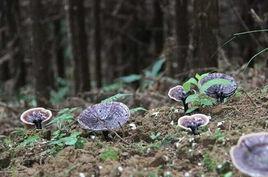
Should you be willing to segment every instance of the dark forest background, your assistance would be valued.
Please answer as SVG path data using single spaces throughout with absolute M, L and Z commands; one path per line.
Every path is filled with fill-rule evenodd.
M 150 81 L 155 79 L 154 69 L 162 70 L 161 77 L 183 81 L 191 74 L 198 72 L 219 71 L 231 71 L 238 70 L 256 54 L 267 47 L 267 33 L 263 32 L 238 35 L 230 42 L 224 44 L 237 32 L 268 28 L 268 0 L 245 0 L 241 1 L 231 0 L 222 1 L 218 0 L 41 0 L 0 0 L 0 69 L 1 97 L 4 102 L 6 98 L 14 97 L 22 99 L 36 100 L 38 105 L 45 105 L 59 102 L 72 95 L 84 96 L 107 90 L 118 89 L 122 83 L 130 83 L 133 88 L 139 88 L 141 78 Z M 264 53 L 251 63 L 252 68 L 257 67 L 263 71 L 267 71 L 267 57 Z M 253 72 L 256 76 L 260 73 Z

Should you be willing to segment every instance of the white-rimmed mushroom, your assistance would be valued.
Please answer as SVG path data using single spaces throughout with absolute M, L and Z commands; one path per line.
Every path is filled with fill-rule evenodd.
M 32 108 L 25 111 L 21 114 L 20 119 L 25 125 L 27 127 L 31 127 L 35 126 L 38 129 L 42 129 L 42 123 L 49 121 L 52 117 L 52 112 L 50 110 L 40 107 L 36 107 L 38 108 Z
M 253 177 L 267 177 L 268 175 L 268 132 L 261 132 L 259 133 L 253 133 L 245 135 L 241 137 L 240 138 L 237 144 L 238 145 L 233 146 L 230 151 L 231 159 L 234 165 L 237 169 L 243 173 Z
M 184 111 L 186 112 L 188 108 L 188 104 L 185 102 L 187 97 L 187 93 L 186 93 L 181 85 L 177 85 L 177 86 L 170 88 L 169 93 L 168 91 L 168 96 L 172 99 L 179 102 L 180 101 L 182 101 L 184 106 Z
M 198 128 L 204 126 L 208 124 L 210 119 L 211 119 L 211 117 L 203 114 L 194 114 L 190 116 L 186 116 L 188 115 L 179 118 L 178 121 L 178 126 L 182 128 L 187 130 L 191 130 L 193 134 L 197 135 L 197 132 L 196 132 Z

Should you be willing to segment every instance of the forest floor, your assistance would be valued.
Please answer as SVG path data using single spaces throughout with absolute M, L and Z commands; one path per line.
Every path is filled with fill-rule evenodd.
M 173 102 L 160 99 L 161 104 L 149 109 L 147 112 L 133 114 L 123 130 L 118 130 L 117 133 L 111 132 L 112 139 L 108 141 L 104 139 L 101 133 L 90 133 L 81 129 L 75 121 L 71 127 L 71 129 L 82 133 L 83 143 L 82 147 L 64 145 L 57 149 L 53 149 L 56 153 L 48 152 L 49 148 L 58 146 L 48 146 L 47 134 L 55 132 L 55 127 L 50 131 L 48 128 L 41 131 L 29 130 L 24 129 L 18 118 L 24 108 L 1 107 L 0 128 L 0 138 L 1 142 L 0 147 L 0 176 L 74 176 L 82 177 L 87 176 L 136 177 L 148 176 L 153 177 L 161 176 L 168 177 L 174 176 L 175 177 L 215 177 L 213 176 L 236 177 L 243 176 L 232 164 L 229 152 L 231 147 L 236 144 L 240 136 L 246 133 L 267 131 L 268 123 L 268 87 L 261 88 L 252 90 L 246 93 L 238 92 L 226 102 L 210 108 L 201 109 L 200 112 L 212 116 L 210 122 L 206 127 L 199 130 L 200 135 L 194 135 L 180 128 L 176 125 L 179 117 L 183 116 L 183 111 L 180 103 Z M 36 134 L 43 138 L 36 138 Z M 28 142 L 25 142 L 25 137 L 27 137 Z M 74 113 L 75 117 L 79 113 Z

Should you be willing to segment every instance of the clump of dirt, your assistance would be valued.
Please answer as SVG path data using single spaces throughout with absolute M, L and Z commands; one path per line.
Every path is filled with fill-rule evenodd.
M 100 133 L 93 134 L 78 128 L 78 124 L 74 128 L 83 131 L 83 135 L 86 139 L 86 143 L 82 149 L 75 148 L 70 146 L 62 149 L 55 155 L 48 155 L 43 151 L 47 150 L 45 144 L 37 144 L 28 149 L 21 149 L 13 152 L 6 147 L 1 147 L 0 166 L 3 176 L 74 176 L 111 176 L 113 177 L 128 176 L 220 176 L 231 171 L 234 177 L 242 176 L 232 165 L 229 153 L 231 146 L 235 145 L 241 135 L 253 132 L 267 131 L 268 121 L 268 99 L 266 91 L 259 89 L 251 92 L 237 94 L 225 103 L 209 108 L 200 109 L 201 113 L 207 114 L 212 117 L 209 124 L 205 127 L 199 130 L 200 135 L 194 135 L 189 132 L 182 129 L 177 126 L 178 118 L 184 115 L 182 107 L 179 103 L 168 103 L 167 105 L 152 109 L 143 114 L 134 114 L 123 129 L 109 134 L 113 137 L 111 141 L 105 141 Z M 108 149 L 113 149 L 117 152 L 112 159 L 105 159 L 100 156 Z

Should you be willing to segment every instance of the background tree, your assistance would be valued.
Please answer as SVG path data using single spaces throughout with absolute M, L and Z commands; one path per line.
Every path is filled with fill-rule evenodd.
M 69 25 L 69 34 L 71 43 L 72 51 L 72 55 L 74 63 L 74 79 L 75 93 L 90 90 L 91 85 L 90 84 L 90 79 L 89 64 L 87 48 L 88 42 L 87 37 L 88 37 L 85 30 L 85 19 L 84 4 L 84 0 L 67 0 L 67 2 L 66 6 Z
M 42 5 L 41 1 L 30 0 L 30 10 L 31 28 L 30 26 L 31 32 L 31 37 L 32 35 L 31 43 L 32 65 L 34 84 L 35 91 L 38 105 L 42 106 L 47 105 L 52 87 L 50 69 L 52 69 L 50 59 L 51 61 L 51 56 L 49 52 L 50 47 L 50 43 L 48 41 L 48 27 L 45 21 L 45 12 Z

